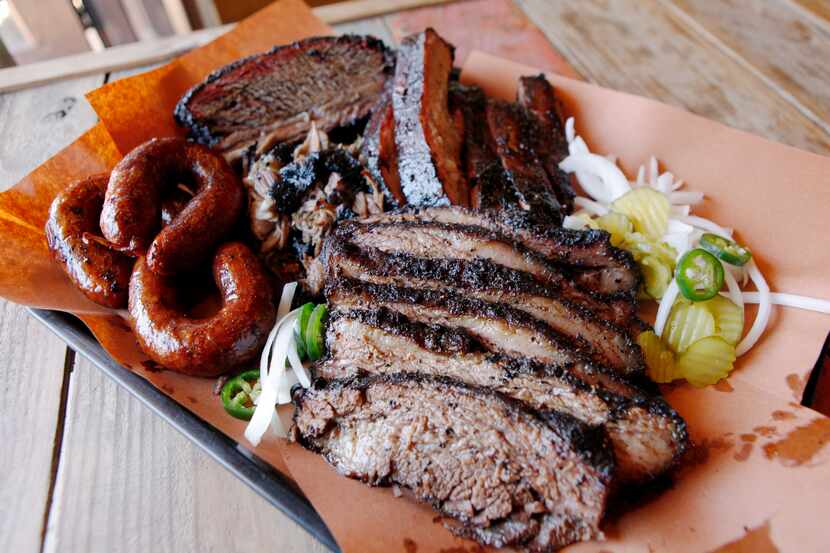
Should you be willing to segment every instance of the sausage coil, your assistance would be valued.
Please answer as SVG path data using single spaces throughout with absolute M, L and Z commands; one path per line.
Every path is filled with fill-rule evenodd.
M 215 248 L 231 230 L 241 212 L 244 193 L 241 184 L 225 160 L 203 146 L 189 143 L 180 138 L 161 138 L 148 141 L 134 149 L 117 164 L 111 175 L 100 219 L 100 226 L 104 237 L 116 247 L 134 256 L 147 255 L 146 263 L 152 271 L 164 275 L 187 271 L 209 258 Z M 182 182 L 196 186 L 195 195 L 175 217 L 159 231 L 162 219 L 162 195 L 173 190 Z
M 127 303 L 129 282 L 134 260 L 95 241 L 84 239 L 85 235 L 100 235 L 99 221 L 108 181 L 108 175 L 97 175 L 77 182 L 59 194 L 52 203 L 45 229 L 46 239 L 52 256 L 61 266 L 70 279 L 90 300 L 103 306 L 118 309 L 126 307 Z
M 134 331 L 144 352 L 162 366 L 188 375 L 207 377 L 216 376 L 253 359 L 258 355 L 275 321 L 276 315 L 270 283 L 259 261 L 251 250 L 241 243 L 232 242 L 219 246 L 213 259 L 213 275 L 222 297 L 222 305 L 218 312 L 208 318 L 192 319 L 165 299 L 175 297 L 175 288 L 169 279 L 150 270 L 145 257 L 136 262 L 129 288 L 129 309 Z

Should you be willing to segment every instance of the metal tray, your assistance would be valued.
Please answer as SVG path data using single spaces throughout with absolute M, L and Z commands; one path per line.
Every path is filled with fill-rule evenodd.
M 29 312 L 69 345 L 74 350 L 87 358 L 102 371 L 197 445 L 216 461 L 317 539 L 332 552 L 339 553 L 340 549 L 323 521 L 308 500 L 280 473 L 213 427 L 197 417 L 158 390 L 150 383 L 113 360 L 95 339 L 83 323 L 73 315 L 61 312 L 29 308 Z

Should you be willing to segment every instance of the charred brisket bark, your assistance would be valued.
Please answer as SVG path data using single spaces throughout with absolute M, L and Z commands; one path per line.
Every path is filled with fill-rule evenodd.
M 405 206 L 407 202 L 402 190 L 398 168 L 398 157 L 394 134 L 394 119 L 391 92 L 383 96 L 376 107 L 364 133 L 361 157 L 372 177 L 381 186 L 390 208 L 399 208 Z
M 453 531 L 496 547 L 527 544 L 536 551 L 552 551 L 573 542 L 603 537 L 599 527 L 605 508 L 614 464 L 607 438 L 600 429 L 591 428 L 566 415 L 551 413 L 541 414 L 492 391 L 435 376 L 399 373 L 325 382 L 294 396 L 296 407 L 291 439 L 320 454 L 340 473 L 373 485 L 400 485 L 454 520 Z

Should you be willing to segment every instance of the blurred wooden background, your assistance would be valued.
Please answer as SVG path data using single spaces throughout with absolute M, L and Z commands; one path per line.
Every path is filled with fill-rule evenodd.
M 23 64 L 125 44 L 175 35 L 238 21 L 268 4 L 272 0 L 0 0 L 0 67 Z M 335 3 L 340 0 L 307 0 L 307 5 L 318 6 Z

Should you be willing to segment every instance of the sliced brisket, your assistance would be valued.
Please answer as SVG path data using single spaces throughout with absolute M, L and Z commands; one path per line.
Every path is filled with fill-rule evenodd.
M 635 262 L 629 252 L 611 246 L 608 233 L 597 230 L 573 230 L 534 222 L 527 212 L 517 209 L 492 209 L 472 210 L 459 207 L 439 207 L 418 210 L 388 213 L 366 219 L 366 223 L 391 222 L 429 222 L 478 227 L 517 243 L 554 263 L 581 269 L 580 277 L 587 281 L 598 281 L 605 291 L 635 291 L 640 284 L 640 276 Z
M 340 237 L 326 241 L 322 260 L 327 280 L 344 277 L 372 283 L 437 290 L 450 289 L 461 295 L 492 303 L 508 304 L 538 319 L 566 337 L 587 344 L 591 360 L 625 373 L 641 371 L 644 365 L 642 353 L 625 329 L 610 322 L 583 306 L 564 298 L 566 294 L 553 287 L 541 284 L 526 273 L 509 269 L 483 259 L 467 261 L 443 258 L 424 258 L 402 253 L 384 253 L 374 248 L 359 248 Z
M 555 192 L 556 196 L 566 213 L 570 213 L 573 209 L 574 192 L 571 186 L 571 177 L 559 168 L 559 163 L 569 154 L 562 115 L 562 109 L 553 87 L 542 74 L 535 76 L 525 76 L 520 78 L 517 96 L 520 104 L 527 109 L 537 122 L 539 131 L 530 137 L 532 148 L 543 165 Z
M 448 86 L 453 60 L 453 47 L 447 43 L 431 28 L 423 32 L 406 37 L 399 47 L 392 98 L 395 126 L 394 135 L 398 153 L 398 166 L 402 191 L 408 203 L 420 207 L 435 205 L 469 205 L 469 194 L 461 163 L 461 140 L 448 107 Z
M 620 481 L 626 484 L 648 480 L 668 470 L 685 450 L 688 442 L 684 421 L 660 398 L 648 395 L 613 374 L 591 365 L 579 363 L 561 366 L 546 365 L 520 358 L 489 352 L 488 348 L 465 330 L 438 325 L 415 322 L 396 312 L 383 309 L 337 309 L 330 318 L 327 333 L 327 359 L 317 366 L 317 374 L 328 379 L 343 378 L 363 372 L 376 373 L 411 372 L 446 376 L 469 384 L 490 388 L 525 402 L 536 410 L 554 410 L 566 413 L 590 425 L 605 425 L 613 446 Z
M 259 154 L 278 142 L 295 142 L 304 137 L 313 121 L 324 131 L 350 124 L 367 116 L 377 101 L 393 71 L 394 55 L 380 40 L 365 36 L 346 35 L 338 37 L 317 37 L 304 40 L 240 60 L 215 71 L 203 82 L 190 89 L 177 104 L 174 114 L 177 122 L 188 129 L 190 137 L 225 153 L 229 157 L 237 157 L 249 146 L 256 143 Z
M 590 427 L 564 414 L 537 414 L 522 404 L 485 389 L 434 376 L 400 373 L 332 381 L 301 391 L 294 397 L 296 406 L 291 439 L 323 455 L 339 473 L 373 485 L 399 485 L 412 491 L 419 500 L 432 504 L 438 511 L 455 519 L 452 530 L 497 547 L 534 542 L 545 547 L 531 546 L 540 551 L 553 551 L 573 542 L 603 537 L 599 527 L 605 509 L 614 464 L 607 438 L 601 430 Z

